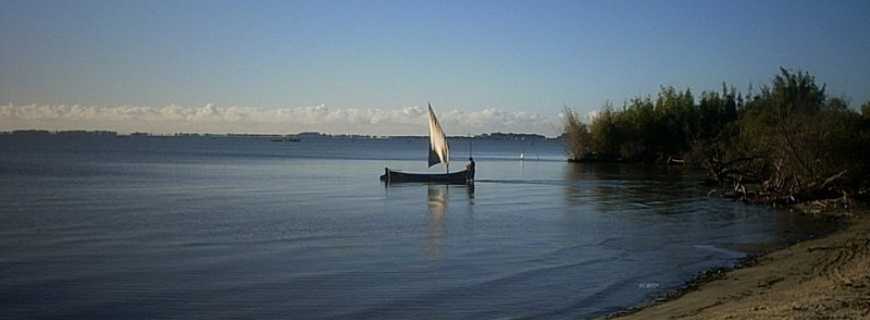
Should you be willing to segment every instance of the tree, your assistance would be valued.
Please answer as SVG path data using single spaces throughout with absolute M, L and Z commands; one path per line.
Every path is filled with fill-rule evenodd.
M 773 79 L 772 87 L 762 87 L 761 93 L 749 102 L 739 122 L 741 143 L 746 144 L 756 157 L 763 157 L 768 171 L 761 174 L 766 177 L 763 185 L 766 192 L 790 197 L 808 197 L 810 193 L 816 194 L 823 193 L 834 194 L 830 178 L 844 182 L 849 176 L 846 172 L 861 173 L 865 167 L 856 150 L 862 150 L 859 118 L 857 113 L 849 110 L 844 99 L 827 97 L 824 86 L 817 85 L 813 76 L 804 72 L 791 72 L 781 67 L 780 74 Z
M 861 107 L 861 112 L 863 116 L 864 119 L 870 120 L 870 101 L 866 101 Z
M 588 156 L 592 151 L 592 140 L 587 126 L 581 122 L 578 116 L 566 106 L 563 108 L 564 120 L 563 126 L 566 139 L 567 151 L 569 154 L 569 158 L 573 160 L 581 160 Z

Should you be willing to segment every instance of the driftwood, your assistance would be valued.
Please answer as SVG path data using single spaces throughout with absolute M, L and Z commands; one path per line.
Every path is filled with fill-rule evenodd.
M 823 179 L 807 182 L 800 176 L 796 174 L 786 174 L 781 161 L 774 161 L 766 171 L 764 165 L 752 165 L 756 161 L 767 162 L 765 158 L 748 156 L 726 161 L 713 157 L 706 159 L 704 163 L 711 181 L 706 182 L 711 185 L 730 185 L 730 190 L 722 194 L 726 197 L 753 202 L 779 204 L 793 204 L 801 202 L 839 198 L 847 197 L 847 193 L 838 185 L 846 176 L 849 171 L 843 170 Z
M 812 183 L 798 192 L 795 196 L 801 201 L 821 200 L 837 198 L 841 196 L 845 197 L 847 193 L 840 189 L 835 188 L 836 182 L 843 179 L 847 173 L 847 170 L 843 170 L 825 179 L 820 184 L 816 183 Z
M 761 181 L 760 177 L 762 173 L 751 171 L 744 166 L 756 160 L 763 159 L 759 157 L 743 157 L 727 161 L 723 161 L 717 158 L 711 158 L 704 161 L 704 166 L 707 168 L 709 176 L 712 178 L 714 183 L 721 184 L 734 183 L 739 181 L 741 183 L 756 183 Z
M 842 171 L 826 179 L 825 180 L 821 186 L 822 189 L 826 188 L 835 181 L 842 179 L 844 177 L 848 170 L 842 170 Z
M 686 161 L 685 160 L 672 157 L 668 157 L 667 161 L 666 162 L 667 165 L 685 165 L 686 163 Z

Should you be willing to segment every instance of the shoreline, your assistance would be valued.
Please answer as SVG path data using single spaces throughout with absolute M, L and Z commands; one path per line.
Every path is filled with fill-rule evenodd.
M 842 219 L 844 226 L 818 238 L 804 240 L 770 252 L 749 256 L 732 268 L 717 268 L 706 271 L 679 288 L 644 304 L 611 314 L 603 317 L 607 319 L 759 319 L 783 318 L 820 319 L 836 318 L 853 319 L 870 317 L 870 238 L 870 210 L 854 210 L 854 212 L 839 210 L 814 215 L 821 219 Z

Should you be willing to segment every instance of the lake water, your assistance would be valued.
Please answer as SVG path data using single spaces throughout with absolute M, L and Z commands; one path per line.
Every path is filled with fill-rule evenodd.
M 297 143 L 276 143 L 256 138 L 56 137 L 0 136 L 0 318 L 105 318 L 128 319 L 177 318 L 337 319 L 425 319 L 588 318 L 630 307 L 677 286 L 707 268 L 732 264 L 744 255 L 733 249 L 743 245 L 789 241 L 806 234 L 807 224 L 794 216 L 764 208 L 707 197 L 697 174 L 680 170 L 629 166 L 564 163 L 561 144 L 553 142 L 474 141 L 473 150 L 477 164 L 477 181 L 473 187 L 414 184 L 385 185 L 377 179 L 386 166 L 407 171 L 425 171 L 426 140 L 305 139 Z M 462 168 L 469 148 L 465 140 L 451 142 L 455 169 Z

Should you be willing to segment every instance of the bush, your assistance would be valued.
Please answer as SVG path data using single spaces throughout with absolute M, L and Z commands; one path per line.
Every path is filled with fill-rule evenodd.
M 774 199 L 795 199 L 834 196 L 866 188 L 868 177 L 868 153 L 870 149 L 870 101 L 862 105 L 860 114 L 850 109 L 844 98 L 828 98 L 825 85 L 819 86 L 813 76 L 802 71 L 794 72 L 781 68 L 769 86 L 763 86 L 758 95 L 746 97 L 724 84 L 721 92 L 702 92 L 697 104 L 690 90 L 679 91 L 672 87 L 662 87 L 655 99 L 637 97 L 624 104 L 622 110 L 615 110 L 608 102 L 588 126 L 580 122 L 574 113 L 566 108 L 565 130 L 572 159 L 620 159 L 658 163 L 671 158 L 686 158 L 693 164 L 707 168 L 713 181 L 738 186 L 748 183 L 757 183 L 759 193 Z
M 587 127 L 584 123 L 582 123 L 576 113 L 566 107 L 563 109 L 564 118 L 563 122 L 564 131 L 564 135 L 566 139 L 566 150 L 569 155 L 569 159 L 574 160 L 580 160 L 586 157 L 591 152 L 592 146 L 591 136 Z

